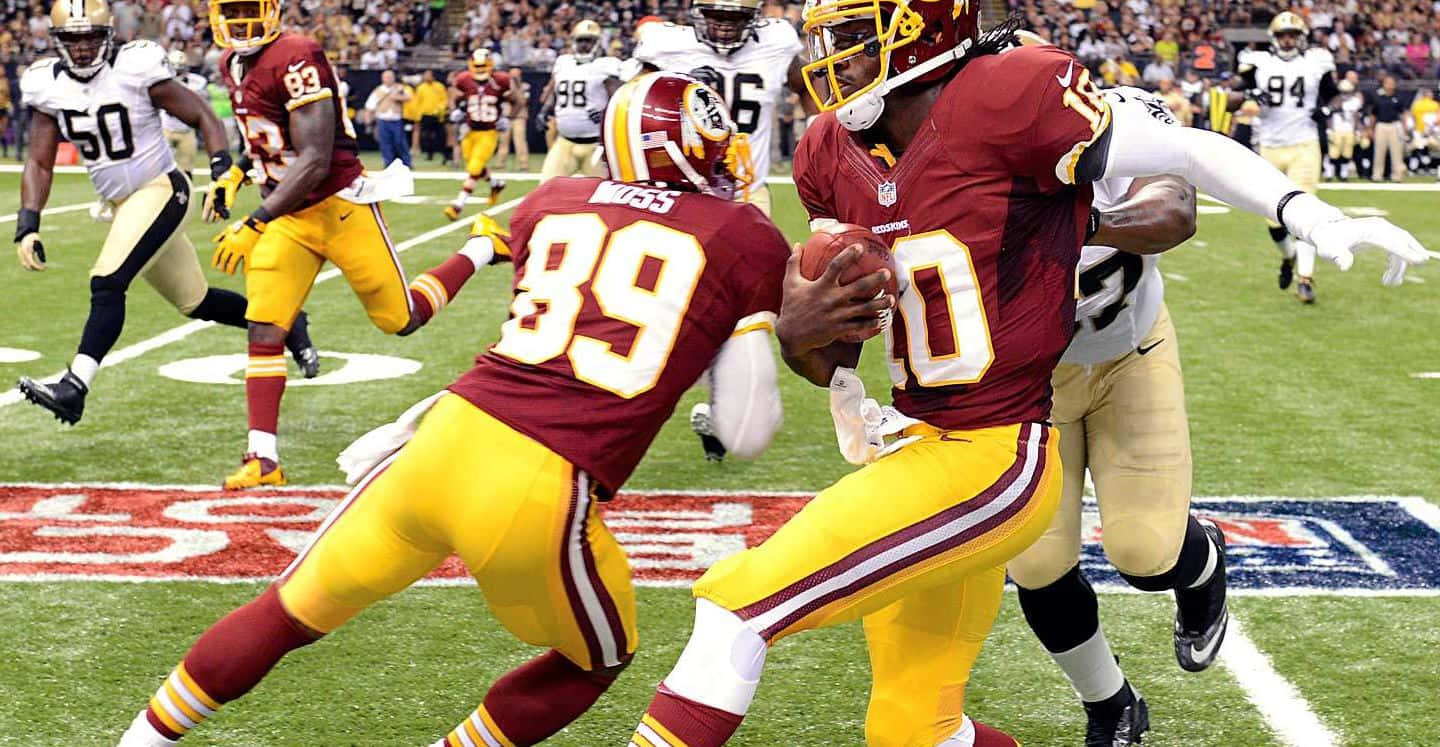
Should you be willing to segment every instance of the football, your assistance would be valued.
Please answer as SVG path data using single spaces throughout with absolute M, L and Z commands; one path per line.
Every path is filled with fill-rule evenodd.
M 875 234 L 866 228 L 855 224 L 839 223 L 814 232 L 802 246 L 799 261 L 801 274 L 809 280 L 818 279 L 825 271 L 831 260 L 849 246 L 860 244 L 863 250 L 858 260 L 841 277 L 841 283 L 846 284 L 881 269 L 889 269 L 892 274 L 884 290 L 898 300 L 897 272 L 892 254 L 887 244 Z M 848 342 L 861 342 L 871 337 L 873 333 L 859 337 L 845 336 L 840 339 Z

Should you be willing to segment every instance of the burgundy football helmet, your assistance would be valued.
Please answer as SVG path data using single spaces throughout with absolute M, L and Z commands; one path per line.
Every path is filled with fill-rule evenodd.
M 721 96 L 708 86 L 689 76 L 671 72 L 657 72 L 638 76 L 619 88 L 608 102 L 601 138 L 610 177 L 616 181 L 657 183 L 732 199 L 749 184 L 752 177 L 747 138 L 738 131 Z

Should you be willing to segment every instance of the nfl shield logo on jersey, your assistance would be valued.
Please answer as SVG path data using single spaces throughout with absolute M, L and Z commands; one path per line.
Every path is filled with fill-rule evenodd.
M 878 186 L 878 194 L 877 198 L 879 203 L 882 207 L 889 207 L 895 204 L 898 198 L 897 186 L 894 181 L 883 181 Z

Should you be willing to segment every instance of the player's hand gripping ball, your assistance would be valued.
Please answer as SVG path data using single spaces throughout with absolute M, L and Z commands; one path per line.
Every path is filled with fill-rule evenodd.
M 824 274 L 831 261 L 849 246 L 858 245 L 861 250 L 860 257 L 839 277 L 839 283 L 843 286 L 882 269 L 890 270 L 890 278 L 879 293 L 889 295 L 898 301 L 897 270 L 889 246 L 875 234 L 866 228 L 854 224 L 838 223 L 814 232 L 801 247 L 799 262 L 800 273 L 808 280 L 817 280 Z M 840 339 L 846 342 L 862 342 L 888 327 L 894 308 L 884 311 L 880 325 L 865 333 L 843 335 Z

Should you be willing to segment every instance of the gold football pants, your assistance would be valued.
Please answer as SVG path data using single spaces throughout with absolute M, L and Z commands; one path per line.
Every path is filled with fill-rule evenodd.
M 278 593 L 286 611 L 314 631 L 331 632 L 367 606 L 414 584 L 453 553 L 465 561 L 494 615 L 514 636 L 531 645 L 554 648 L 584 670 L 613 667 L 628 659 L 636 648 L 635 599 L 626 555 L 600 519 L 590 477 L 545 446 L 502 423 L 456 394 L 446 394 L 427 413 L 412 440 L 368 474 L 323 523 L 311 543 L 283 574 Z

